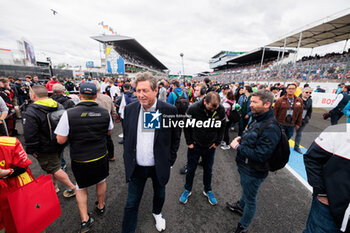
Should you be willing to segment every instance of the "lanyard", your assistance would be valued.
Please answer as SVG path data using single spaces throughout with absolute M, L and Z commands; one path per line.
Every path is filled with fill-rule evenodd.
M 217 111 L 214 111 L 214 112 L 211 117 L 211 118 L 215 118 L 214 117 L 217 113 Z M 206 109 L 203 110 L 206 112 L 207 116 L 208 115 L 208 111 L 207 113 Z
M 293 107 L 294 101 L 295 100 L 293 96 L 293 98 L 291 101 L 288 96 L 287 98 L 290 105 L 290 109 L 294 108 Z

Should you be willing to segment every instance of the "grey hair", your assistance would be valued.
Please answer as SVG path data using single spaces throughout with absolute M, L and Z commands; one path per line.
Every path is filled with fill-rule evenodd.
M 273 100 L 274 102 L 274 97 L 273 93 L 267 90 L 259 90 L 255 92 L 251 95 L 254 96 L 259 97 L 260 99 L 263 103 L 264 104 L 268 102 L 271 103 L 270 109 L 271 107 L 272 109 Z
M 303 92 L 308 91 L 312 91 L 312 88 L 308 87 L 306 87 L 301 91 Z
M 96 86 L 97 92 L 100 92 L 101 88 L 101 87 L 98 81 L 97 80 L 93 80 L 92 83 L 94 83 Z
M 149 81 L 150 83 L 151 89 L 154 91 L 157 87 L 157 81 L 152 74 L 153 73 L 147 72 L 143 72 L 145 73 L 137 73 L 136 76 L 135 85 L 135 89 L 136 89 L 138 82 L 143 81 Z
M 52 91 L 57 94 L 61 94 L 65 89 L 66 88 L 62 85 L 58 83 L 54 84 L 52 87 Z

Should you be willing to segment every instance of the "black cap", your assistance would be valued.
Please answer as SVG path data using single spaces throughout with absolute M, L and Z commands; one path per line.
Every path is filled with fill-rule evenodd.
M 224 84 L 226 85 L 223 85 L 222 89 L 226 90 L 224 89 L 230 89 L 230 86 L 228 84 Z
M 86 95 L 95 95 L 97 94 L 97 90 L 96 85 L 90 82 L 83 82 L 80 86 L 80 93 Z

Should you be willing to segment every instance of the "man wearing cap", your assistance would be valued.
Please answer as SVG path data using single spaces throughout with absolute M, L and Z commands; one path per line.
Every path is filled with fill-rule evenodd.
M 76 190 L 76 199 L 81 218 L 81 232 L 88 232 L 94 221 L 88 214 L 87 205 L 87 187 L 96 185 L 97 199 L 95 211 L 99 215 L 105 214 L 105 208 L 106 178 L 109 174 L 109 166 L 107 158 L 107 139 L 106 135 L 110 135 L 113 128 L 113 123 L 108 110 L 98 106 L 96 101 L 97 95 L 97 90 L 96 85 L 90 82 L 83 82 L 80 87 L 80 95 L 81 101 L 77 104 L 75 108 L 68 109 L 62 116 L 58 125 L 55 131 L 58 143 L 63 144 L 69 140 L 71 146 L 70 151 L 72 170 L 77 183 Z
M 226 101 L 227 97 L 226 97 L 228 92 L 230 91 L 230 86 L 228 84 L 224 84 L 222 88 L 222 91 L 218 94 L 220 95 L 221 103 L 222 104 Z
M 325 90 L 320 87 L 322 86 L 318 85 L 317 84 L 315 91 L 316 92 L 325 93 Z

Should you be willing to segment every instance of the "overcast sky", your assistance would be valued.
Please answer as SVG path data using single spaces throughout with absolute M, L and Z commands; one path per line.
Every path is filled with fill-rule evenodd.
M 179 0 L 175 1 L 159 0 L 134 0 L 130 1 L 110 0 L 87 1 L 59 0 L 38 0 L 34 1 L 16 0 L 1 0 L 0 15 L 0 48 L 17 49 L 16 41 L 24 37 L 32 43 L 38 60 L 42 60 L 46 57 L 51 57 L 54 64 L 63 63 L 68 63 L 72 65 L 84 65 L 86 61 L 94 60 L 96 65 L 100 63 L 99 43 L 89 38 L 104 32 L 98 24 L 102 21 L 113 28 L 118 34 L 133 37 L 175 74 L 181 70 L 181 63 L 180 52 L 184 53 L 184 59 L 185 73 L 191 74 L 209 70 L 209 59 L 221 50 L 238 51 L 250 51 L 279 39 L 285 34 L 320 19 L 346 9 L 350 7 L 350 0 L 229 0 L 223 1 L 215 0 Z M 344 42 L 330 46 L 314 49 L 318 54 L 330 51 L 341 51 L 344 46 Z M 311 49 L 305 49 L 301 54 L 309 54 Z M 50 9 L 56 10 L 58 14 L 54 16 Z

